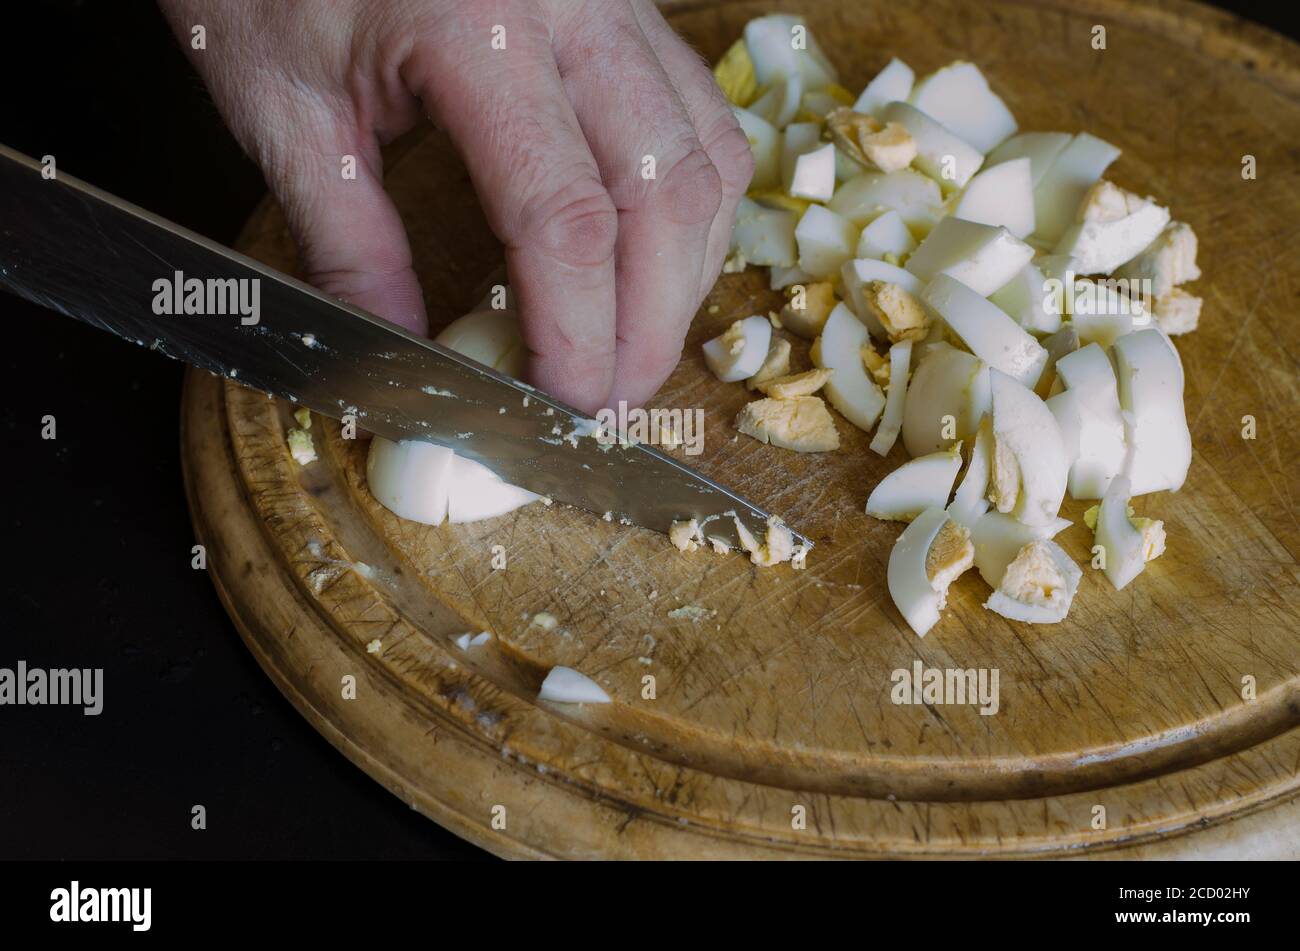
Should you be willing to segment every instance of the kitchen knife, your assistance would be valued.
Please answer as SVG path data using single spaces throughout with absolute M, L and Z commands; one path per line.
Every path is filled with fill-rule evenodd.
M 174 358 L 339 419 L 352 413 L 360 427 L 393 440 L 416 439 L 437 443 L 488 466 L 506 481 L 602 516 L 662 532 L 680 518 L 711 519 L 705 531 L 738 545 L 732 512 L 761 540 L 768 513 L 676 460 L 644 444 L 600 444 L 590 419 L 535 389 L 345 303 L 229 249 L 0 145 L 0 285 L 23 297 Z M 208 312 L 186 314 L 187 300 Z M 812 544 L 795 532 L 797 544 Z

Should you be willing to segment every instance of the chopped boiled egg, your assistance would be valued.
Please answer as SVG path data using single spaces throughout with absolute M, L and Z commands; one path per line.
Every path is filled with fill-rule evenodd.
M 1056 519 L 1066 490 L 1069 461 L 1059 427 L 1049 409 L 1034 393 L 1012 377 L 992 367 L 989 371 L 993 403 L 994 477 L 996 482 L 999 453 L 1005 451 L 1018 467 L 1019 477 L 1014 507 L 1010 509 L 1016 517 L 1031 526 L 1047 525 Z
M 757 388 L 766 395 L 778 399 L 791 399 L 803 396 L 810 396 L 825 385 L 833 374 L 832 370 L 817 368 L 802 373 L 780 377 L 760 383 Z
M 1010 233 L 1007 229 L 951 217 L 941 219 L 908 260 L 905 268 L 926 283 L 941 274 L 945 274 L 963 283 L 983 297 L 993 293 L 1003 286 L 1034 257 L 1033 248 Z
M 791 345 L 789 341 L 780 337 L 773 336 L 771 340 L 766 358 L 756 373 L 746 380 L 746 386 L 751 389 L 756 389 L 762 383 L 788 375 L 790 368 Z
M 1183 372 L 1181 362 L 1172 342 L 1157 329 L 1149 328 L 1118 338 L 1113 345 L 1120 405 L 1126 415 L 1127 441 L 1132 451 L 1128 472 L 1134 496 L 1163 490 L 1176 491 L 1182 487 L 1190 465 L 1192 448 L 1183 402 Z
M 984 169 L 973 177 L 961 194 L 952 212 L 953 217 L 992 226 L 1002 226 L 1019 239 L 1027 238 L 1035 229 L 1034 206 L 1030 158 L 1019 158 Z
M 853 105 L 854 111 L 876 115 L 889 103 L 897 101 L 906 101 L 912 93 L 915 76 L 914 72 L 907 64 L 896 58 L 892 58 L 889 62 L 864 89 Z
M 886 400 L 879 386 L 868 376 L 861 357 L 861 347 L 870 341 L 866 326 L 841 302 L 832 311 L 812 351 L 812 360 L 817 367 L 834 372 L 824 385 L 824 392 L 829 402 L 855 426 L 869 432 L 883 410 Z
M 810 206 L 800 219 L 795 230 L 799 267 L 815 278 L 827 278 L 833 276 L 844 262 L 851 259 L 860 233 L 858 227 L 846 218 L 823 206 L 814 204 Z
M 1056 246 L 1056 254 L 1067 254 L 1077 259 L 1081 273 L 1109 275 L 1117 268 L 1135 258 L 1161 234 L 1170 219 L 1169 211 L 1154 202 L 1127 191 L 1103 179 L 1094 184 L 1085 194 L 1077 214 L 1077 221 L 1063 233 Z
M 1035 186 L 1035 241 L 1045 247 L 1053 247 L 1075 222 L 1076 215 L 1089 188 L 1095 184 L 1120 154 L 1120 150 L 1100 139 L 1087 133 L 1078 133 L 1059 151 Z
M 1046 350 L 1034 338 L 997 306 L 966 285 L 946 274 L 939 274 L 922 292 L 921 299 L 942 317 L 946 324 L 978 358 L 1012 377 L 1024 386 L 1032 388 L 1038 381 L 1047 360 Z
M 950 583 L 972 563 L 973 553 L 967 529 L 951 521 L 943 508 L 931 508 L 919 514 L 903 532 L 891 551 L 887 569 L 887 585 L 892 599 L 907 622 L 917 635 L 923 637 L 938 622 Z M 939 550 L 932 556 L 936 545 Z
M 1196 261 L 1198 246 L 1197 237 L 1190 226 L 1181 222 L 1170 222 L 1143 251 L 1116 271 L 1116 277 L 1151 281 L 1150 295 L 1158 300 L 1169 294 L 1179 285 L 1200 279 L 1201 273 Z
M 799 452 L 825 452 L 839 448 L 839 437 L 830 414 L 822 400 L 815 396 L 799 396 L 792 398 L 766 398 L 747 403 L 735 420 L 737 430 L 764 443 Z
M 1061 151 L 1071 142 L 1073 136 L 1067 133 L 1053 132 L 1028 132 L 1014 136 L 1004 142 L 987 155 L 985 169 L 1018 159 L 1029 158 L 1031 165 L 1031 186 L 1036 188 Z
M 810 340 L 820 334 L 831 311 L 836 303 L 833 285 L 829 282 L 813 282 L 804 284 L 802 292 L 797 290 L 789 303 L 781 310 L 780 319 L 783 327 L 798 335 Z
M 1017 132 L 1017 122 L 1000 97 L 993 93 L 981 71 L 973 63 L 957 61 L 933 73 L 916 83 L 909 100 L 914 106 L 982 153 L 986 153 Z
M 884 477 L 871 492 L 866 503 L 866 514 L 882 520 L 911 521 L 919 516 L 924 510 L 946 508 L 962 460 L 959 442 L 951 449 L 912 459 Z
M 957 441 L 973 438 L 984 415 L 992 409 L 988 364 L 973 355 L 944 343 L 929 347 L 912 375 L 904 408 L 902 436 L 909 455 L 916 457 L 948 448 Z
M 772 326 L 766 317 L 756 315 L 734 322 L 722 335 L 705 343 L 703 348 L 705 361 L 711 371 L 723 382 L 734 382 L 746 379 L 758 372 L 766 360 L 772 335 Z
M 889 356 L 889 371 L 886 404 L 883 417 L 869 448 L 881 456 L 886 456 L 893 447 L 901 430 L 903 410 L 905 403 L 913 345 L 911 339 L 904 339 L 892 345 Z
M 1046 540 L 1035 540 L 1026 544 L 1008 566 L 1001 581 L 985 603 L 985 607 L 1009 619 L 1029 623 L 1058 623 L 1066 618 L 1082 576 L 1081 570 L 1056 543 Z

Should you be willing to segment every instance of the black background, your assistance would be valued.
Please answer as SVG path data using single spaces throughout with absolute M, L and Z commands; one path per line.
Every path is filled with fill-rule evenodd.
M 412 811 L 337 753 L 283 699 L 243 647 L 204 573 L 190 568 L 191 528 L 182 488 L 178 446 L 180 365 L 5 294 L 0 409 L 3 443 L 0 549 L 6 562 L 0 584 L 0 666 L 104 667 L 106 702 L 102 716 L 86 717 L 76 708 L 0 707 L 0 858 L 479 858 L 481 853 Z M 55 154 L 62 169 L 228 245 L 265 190 L 260 175 L 232 141 L 153 5 L 136 0 L 7 3 L 0 24 L 0 141 L 29 155 Z M 1219 3 L 1295 37 L 1295 3 Z M 198 802 L 207 808 L 208 831 L 191 831 L 190 808 Z M 58 441 L 39 439 L 40 419 L 50 413 L 58 420 Z

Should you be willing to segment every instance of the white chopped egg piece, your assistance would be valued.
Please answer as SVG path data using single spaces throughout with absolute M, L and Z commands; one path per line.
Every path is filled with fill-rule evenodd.
M 975 356 L 1029 388 L 1035 387 L 1047 361 L 1047 352 L 1035 338 L 996 305 L 960 281 L 947 274 L 938 274 L 923 291 L 921 297 L 925 304 L 940 315 L 948 327 Z
M 907 270 L 881 260 L 866 258 L 847 261 L 841 266 L 840 277 L 845 299 L 858 318 L 877 339 L 888 339 L 888 332 L 876 314 L 875 308 L 868 303 L 867 297 L 874 283 L 891 284 L 914 296 L 920 294 L 923 288 L 922 282 Z
M 471 642 L 471 634 L 467 633 L 463 633 L 455 638 L 454 641 L 457 647 L 463 651 L 467 651 L 469 649 Z
M 692 552 L 698 550 L 704 539 L 698 521 L 694 518 L 687 520 L 674 521 L 669 530 L 669 539 L 680 552 Z
M 1089 188 L 1095 184 L 1120 154 L 1120 149 L 1086 132 L 1075 135 L 1056 156 L 1035 186 L 1035 241 L 1045 247 L 1052 247 L 1058 242 L 1064 232 L 1074 224 L 1077 213 Z
M 930 282 L 940 275 L 947 275 L 966 285 L 982 297 L 992 294 L 1004 285 L 1034 257 L 1034 249 L 1004 227 L 997 227 L 947 216 L 938 223 L 907 261 L 906 269 L 923 282 Z
M 916 107 L 982 153 L 987 153 L 1016 133 L 1018 126 L 1014 117 L 1001 98 L 992 92 L 986 79 L 977 66 L 969 62 L 957 61 L 933 73 L 916 83 L 909 100 Z
M 875 115 L 891 102 L 907 100 L 911 94 L 915 78 L 914 72 L 905 62 L 893 57 L 888 64 L 870 81 L 853 105 L 854 111 Z
M 833 374 L 832 370 L 816 368 L 802 373 L 778 377 L 758 384 L 757 389 L 766 395 L 778 399 L 790 399 L 813 395 L 829 381 Z
M 844 262 L 851 259 L 861 231 L 852 221 L 821 205 L 811 204 L 800 218 L 795 230 L 795 237 L 798 254 L 798 266 L 812 276 L 821 279 L 832 277 Z
M 825 452 L 839 448 L 839 438 L 833 420 L 821 398 L 814 396 L 801 396 L 788 399 L 765 398 L 748 403 L 737 416 L 735 423 L 739 431 L 763 443 L 798 452 Z
M 398 517 L 431 525 L 441 525 L 447 516 L 451 465 L 456 454 L 450 449 L 414 440 L 395 442 L 377 436 L 372 439 L 367 459 L 367 477 L 369 488 L 375 499 Z
M 796 263 L 795 229 L 796 215 L 787 209 L 768 208 L 746 197 L 741 197 L 731 238 L 730 253 L 743 259 L 746 264 L 788 267 Z
M 984 161 L 982 152 L 924 112 L 912 105 L 902 102 L 891 102 L 883 108 L 879 117 L 886 123 L 897 123 L 906 129 L 916 143 L 917 153 L 913 163 L 917 169 L 934 179 L 945 190 L 951 191 L 965 187 Z
M 950 519 L 943 524 L 926 554 L 926 575 L 939 598 L 937 608 L 945 608 L 947 591 L 955 580 L 974 564 L 974 549 L 968 528 Z
M 999 584 L 985 603 L 985 607 L 1009 619 L 1029 623 L 1058 623 L 1065 620 L 1082 576 L 1081 570 L 1054 541 L 1035 540 L 1026 544 L 1008 566 Z
M 481 463 L 456 455 L 449 469 L 447 491 L 447 519 L 450 524 L 463 524 L 498 517 L 540 499 L 537 494 L 506 482 Z
M 1120 473 L 1127 456 L 1124 421 L 1119 400 L 1117 381 L 1110 359 L 1099 344 L 1091 343 L 1061 358 L 1057 363 L 1057 372 L 1067 391 L 1078 395 L 1077 403 L 1058 401 L 1054 414 L 1064 433 L 1068 427 L 1078 444 L 1069 472 L 1068 487 L 1071 497 L 1079 500 L 1102 498 L 1112 478 Z
M 434 338 L 434 342 L 512 377 L 522 376 L 526 364 L 527 352 L 520 332 L 516 312 L 508 309 L 496 310 L 491 308 L 472 312 L 457 319 L 445 328 Z
M 755 374 L 746 380 L 746 386 L 750 389 L 756 389 L 762 383 L 788 375 L 790 370 L 791 345 L 789 341 L 783 338 L 774 336 L 770 342 L 767 355 L 763 363 Z
M 884 520 L 908 522 L 914 520 L 924 511 L 932 509 L 945 510 L 962 462 L 959 442 L 953 448 L 912 459 L 885 476 L 870 493 L 865 510 L 867 515 Z
M 893 601 L 908 624 L 918 636 L 924 637 L 939 620 L 941 607 L 946 603 L 947 584 L 959 573 L 958 568 L 971 554 L 960 545 L 965 530 L 959 526 L 947 532 L 942 550 L 932 560 L 931 551 L 940 535 L 951 522 L 943 508 L 931 508 L 919 514 L 901 534 L 891 551 L 887 569 L 887 586 Z M 964 544 L 970 545 L 968 536 Z
M 288 431 L 287 439 L 290 455 L 300 466 L 305 466 L 317 460 L 317 456 L 311 435 L 306 429 L 292 428 Z
M 873 379 L 882 387 L 886 387 L 890 380 L 891 364 L 889 360 L 875 349 L 874 345 L 869 341 L 864 343 L 860 350 L 864 366 Z
M 969 527 L 989 510 L 990 503 L 987 496 L 992 471 L 993 435 L 991 417 L 986 415 L 978 428 L 966 469 L 947 509 L 949 516 L 957 523 Z
M 1067 133 L 1055 132 L 1028 132 L 1014 136 L 1000 145 L 987 155 L 985 167 L 990 168 L 1019 158 L 1028 158 L 1031 163 L 1031 185 L 1036 188 L 1061 151 L 1071 142 L 1073 136 Z
M 1166 296 L 1179 285 L 1200 279 L 1201 272 L 1197 264 L 1198 240 L 1192 228 L 1186 223 L 1171 221 L 1143 251 L 1115 272 L 1118 278 L 1151 281 L 1151 296 L 1156 299 Z
M 974 549 L 974 564 L 982 579 L 992 588 L 996 589 L 1001 582 L 1008 567 L 1022 549 L 1032 541 L 1051 539 L 1073 523 L 1059 518 L 1051 524 L 1039 527 L 1029 526 L 1009 515 L 989 510 L 969 525 Z
M 808 89 L 822 89 L 837 81 L 837 74 L 801 16 L 773 14 L 750 20 L 744 28 L 743 36 L 759 86 L 768 85 L 779 79 L 799 75 Z M 794 36 L 801 37 L 801 43 L 794 42 Z
M 802 285 L 802 291 L 796 289 L 791 299 L 781 311 L 780 318 L 783 327 L 800 336 L 811 340 L 820 334 L 831 311 L 836 303 L 833 286 L 830 282 L 813 282 Z
M 899 261 L 914 251 L 918 244 L 898 211 L 890 209 L 866 225 L 862 230 L 854 257 L 883 260 L 888 256 L 892 256 Z
M 999 450 L 1009 453 L 1019 469 L 1018 491 L 1013 513 L 1029 525 L 1040 526 L 1052 523 L 1056 519 L 1067 487 L 1069 460 L 1059 426 L 1051 412 L 1040 398 L 1019 382 L 996 369 L 989 369 L 993 408 L 994 482 L 997 478 Z
M 741 548 L 745 551 L 752 554 L 759 550 L 760 546 L 757 540 L 741 520 L 737 517 L 733 516 L 733 520 Z
M 750 189 L 759 190 L 777 187 L 780 183 L 781 176 L 780 163 L 782 138 L 780 130 L 760 115 L 746 109 L 733 106 L 732 111 L 749 144 L 754 163 L 754 173 L 750 185 Z
M 1157 327 L 1167 335 L 1178 335 L 1192 332 L 1197 329 L 1202 306 L 1202 299 L 1177 288 L 1173 288 L 1164 295 L 1155 299 L 1152 313 Z
M 973 438 L 984 415 L 992 410 L 989 365 L 974 355 L 944 343 L 929 346 L 913 372 L 904 407 L 902 437 L 909 456 L 917 457 L 949 448 L 957 441 Z
M 911 355 L 914 343 L 909 339 L 904 339 L 891 346 L 889 357 L 889 380 L 887 388 L 885 409 L 878 428 L 869 448 L 878 455 L 887 456 L 895 444 L 900 433 L 910 371 Z
M 832 376 L 825 382 L 823 391 L 828 401 L 855 426 L 867 432 L 871 430 L 885 405 L 885 396 L 875 381 L 868 376 L 861 357 L 861 347 L 869 341 L 868 328 L 841 302 L 833 310 L 811 352 L 812 362 L 819 368 L 833 371 Z
M 1003 311 L 1027 331 L 1036 335 L 1050 335 L 1060 331 L 1062 323 L 1062 315 L 1055 296 L 1048 293 L 1047 276 L 1033 263 L 1028 263 L 1014 277 L 990 296 L 989 300 Z
M 367 642 L 366 649 L 368 654 L 378 654 L 382 649 L 382 642 L 377 638 Z
M 1067 254 L 1079 260 L 1080 273 L 1108 275 L 1137 256 L 1159 236 L 1170 220 L 1169 210 L 1151 200 L 1127 191 L 1105 180 L 1096 183 L 1086 192 L 1077 215 L 1077 222 L 1064 232 L 1056 245 L 1056 254 Z
M 593 680 L 585 675 L 571 668 L 563 666 L 556 666 L 549 671 L 540 688 L 538 699 L 552 702 L 573 704 L 584 703 L 598 703 L 602 704 L 611 702 L 609 695 Z
M 952 212 L 954 217 L 995 227 L 1004 227 L 1018 239 L 1026 239 L 1035 229 L 1033 189 L 1030 158 L 1021 158 L 982 170 L 970 182 L 961 194 Z
M 1183 402 L 1184 377 L 1180 358 L 1171 340 L 1154 327 L 1118 338 L 1113 345 L 1120 405 L 1126 416 L 1126 440 L 1132 451 L 1128 472 L 1133 496 L 1164 490 L 1178 491 L 1185 482 L 1192 455 L 1192 445 Z
M 935 181 L 918 171 L 910 168 L 890 173 L 867 171 L 851 179 L 838 188 L 828 204 L 829 209 L 862 228 L 889 210 L 895 211 L 910 228 L 933 225 L 936 210 L 943 202 L 941 189 Z
M 833 195 L 836 180 L 835 171 L 835 146 L 829 142 L 796 157 L 786 191 L 791 197 L 802 198 L 814 201 L 828 201 Z
M 294 418 L 303 430 L 310 430 L 312 426 L 312 422 L 310 410 L 305 407 L 301 407 L 293 413 Z
M 918 146 L 912 135 L 902 124 L 890 121 L 886 123 L 883 128 L 865 135 L 859 135 L 859 145 L 869 164 L 885 173 L 896 172 L 908 167 L 918 155 Z
M 736 382 L 752 376 L 761 368 L 767 356 L 773 329 L 766 317 L 756 315 L 735 322 L 721 335 L 705 343 L 703 348 L 705 361 L 711 371 L 721 382 Z
M 1157 542 L 1156 532 L 1151 530 L 1150 535 L 1130 517 L 1132 492 L 1129 480 L 1122 476 L 1114 479 L 1102 500 L 1095 516 L 1095 545 L 1099 546 L 1104 557 L 1102 570 L 1117 590 L 1121 590 L 1143 571 L 1148 560 L 1147 553 L 1155 549 Z M 1161 552 L 1163 551 L 1163 525 L 1161 522 L 1158 541 Z
M 1167 538 L 1163 521 L 1144 517 L 1137 517 L 1130 503 L 1127 513 L 1134 528 L 1142 534 L 1143 541 L 1142 550 L 1144 561 L 1151 561 L 1163 554 L 1166 548 Z M 1096 532 L 1101 505 L 1094 505 L 1085 511 L 1083 519 L 1088 528 Z
M 539 612 L 532 615 L 530 622 L 530 626 L 535 626 L 547 631 L 554 630 L 558 625 L 558 619 L 552 614 L 548 612 Z

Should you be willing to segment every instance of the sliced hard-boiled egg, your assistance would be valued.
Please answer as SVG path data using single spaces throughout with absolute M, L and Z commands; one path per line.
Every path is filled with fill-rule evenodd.
M 520 487 L 507 483 L 485 466 L 477 462 L 457 455 L 452 461 L 447 489 L 448 501 L 447 515 L 450 524 L 462 524 L 500 516 L 539 499 L 538 495 Z
M 1127 191 L 1106 180 L 1100 180 L 1085 193 L 1077 214 L 1077 221 L 1063 233 L 1056 246 L 1056 254 L 1067 254 L 1077 259 L 1080 273 L 1109 275 L 1117 268 L 1135 258 L 1161 234 L 1170 219 L 1170 211 L 1151 200 Z
M 864 227 L 859 239 L 855 257 L 884 260 L 891 255 L 895 264 L 916 248 L 916 241 L 897 210 L 892 209 L 880 215 Z
M 754 376 L 762 366 L 768 355 L 772 329 L 767 317 L 755 315 L 735 322 L 721 335 L 705 343 L 703 347 L 705 361 L 711 371 L 723 382 L 736 382 Z
M 965 187 L 984 162 L 983 153 L 940 122 L 909 103 L 893 102 L 884 107 L 880 116 L 884 122 L 896 122 L 908 130 L 917 145 L 918 153 L 914 161 L 915 167 L 938 182 L 943 190 L 951 191 Z
M 737 429 L 763 443 L 798 452 L 825 452 L 839 448 L 839 438 L 832 418 L 820 397 L 808 395 L 789 398 L 767 398 L 749 402 L 740 412 L 735 421 Z
M 952 213 L 953 217 L 993 226 L 1004 226 L 1015 237 L 1024 239 L 1034 231 L 1034 206 L 1030 159 L 1021 157 L 983 170 L 973 177 L 960 196 Z
M 1030 526 L 1039 526 L 1052 523 L 1057 517 L 1066 489 L 1070 461 L 1059 428 L 1050 410 L 1032 391 L 1011 376 L 991 368 L 989 372 L 993 406 L 994 462 L 996 468 L 998 451 L 1003 448 L 1014 459 L 1020 473 L 1018 492 L 1012 514 Z
M 375 499 L 400 518 L 432 525 L 441 525 L 446 518 L 451 469 L 455 455 L 451 449 L 415 440 L 396 442 L 376 436 L 371 441 L 367 461 L 367 479 L 370 490 Z
M 1012 377 L 1024 386 L 1031 388 L 1036 384 L 1046 363 L 1047 353 L 1039 342 L 997 306 L 960 281 L 942 272 L 922 291 L 921 299 L 942 317 L 950 329 L 962 340 L 975 356 Z
M 1052 334 L 1042 339 L 1041 343 L 1048 355 L 1047 363 L 1034 391 L 1043 399 L 1058 392 L 1060 387 L 1056 385 L 1058 380 L 1055 368 L 1057 362 L 1064 356 L 1077 350 L 1080 345 L 1078 333 L 1071 323 Z
M 932 225 L 936 208 L 942 204 L 942 195 L 939 187 L 934 180 L 912 169 L 887 173 L 868 171 L 844 183 L 836 192 L 828 204 L 829 208 L 860 226 L 865 225 L 889 210 L 896 211 L 909 227 L 923 222 L 927 228 Z
M 912 376 L 905 403 L 902 434 L 905 447 L 911 456 L 916 457 L 948 448 L 957 441 L 973 438 L 983 416 L 992 410 L 988 365 L 977 357 L 944 343 L 929 346 Z
M 993 437 L 990 417 L 985 416 L 978 429 L 966 470 L 947 510 L 953 520 L 969 528 L 988 511 L 989 505 L 987 494 L 991 472 Z
M 887 585 L 892 599 L 906 621 L 918 636 L 924 637 L 940 618 L 940 611 L 946 602 L 947 589 L 955 578 L 970 566 L 974 555 L 967 530 L 951 520 L 942 508 L 931 508 L 919 514 L 902 533 L 891 551 L 887 569 Z
M 745 26 L 743 36 L 759 85 L 769 85 L 779 79 L 799 75 L 808 89 L 822 89 L 836 82 L 837 78 L 835 71 L 801 16 L 774 14 L 750 20 Z
M 855 426 L 869 432 L 883 410 L 886 400 L 877 383 L 868 376 L 861 355 L 862 346 L 869 343 L 869 335 L 865 326 L 844 303 L 839 303 L 832 311 L 813 349 L 812 356 L 815 365 L 834 372 L 824 386 L 824 393 L 831 404 Z
M 1142 327 L 1151 326 L 1151 316 L 1140 299 L 1131 297 L 1111 280 L 1080 279 L 1075 281 L 1070 301 L 1072 322 L 1083 344 L 1095 342 L 1108 348 L 1116 339 Z
M 829 143 L 824 143 L 821 138 L 821 127 L 819 123 L 811 122 L 800 122 L 789 125 L 784 131 L 781 150 L 781 170 L 782 190 L 793 197 L 791 185 L 799 157 L 822 148 Z
M 1157 329 L 1149 328 L 1118 338 L 1113 345 L 1117 371 L 1119 400 L 1128 424 L 1127 440 L 1132 452 L 1128 472 L 1133 496 L 1164 490 L 1177 491 L 1184 484 L 1190 464 L 1192 448 L 1183 402 L 1183 372 L 1181 362 L 1173 343 Z
M 1070 469 L 1068 489 L 1074 499 L 1096 499 L 1102 497 L 1114 477 L 1121 472 L 1127 453 L 1123 420 L 1114 370 L 1106 353 L 1097 343 L 1091 343 L 1059 359 L 1055 368 L 1068 392 L 1078 394 L 1078 403 L 1062 402 L 1054 412 L 1059 422 L 1063 417 L 1066 421 L 1062 429 L 1070 428 L 1077 441 L 1077 456 Z
M 996 589 L 1002 581 L 1008 567 L 1024 547 L 1032 541 L 1050 539 L 1071 524 L 1068 520 L 1058 519 L 1044 526 L 1030 526 L 1007 514 L 989 511 L 975 519 L 970 526 L 971 538 L 974 548 L 974 565 L 985 582 Z
M 884 107 L 893 101 L 906 101 L 911 95 L 915 78 L 914 72 L 907 64 L 896 58 L 892 58 L 888 64 L 869 82 L 854 104 L 853 109 L 857 112 L 879 116 Z
M 804 86 L 802 78 L 797 74 L 775 80 L 759 97 L 749 104 L 748 110 L 760 116 L 778 129 L 785 129 L 797 115 L 802 101 Z
M 434 338 L 434 342 L 510 376 L 517 377 L 522 375 L 526 359 L 526 353 L 515 312 L 511 310 L 497 310 L 487 309 L 467 314 L 452 322 Z
M 1100 179 L 1108 167 L 1121 154 L 1119 149 L 1088 133 L 1079 133 L 1058 153 L 1035 187 L 1035 241 L 1046 247 L 1053 247 L 1072 224 L 1088 189 Z
M 868 295 L 873 285 L 879 283 L 895 285 L 910 294 L 919 295 L 924 287 L 919 279 L 908 271 L 882 261 L 869 258 L 858 258 L 847 261 L 842 265 L 840 273 L 844 294 L 853 310 L 873 334 L 882 340 L 888 337 L 887 330 L 868 301 Z
M 993 93 L 981 71 L 973 63 L 957 61 L 929 75 L 915 85 L 909 100 L 915 107 L 934 119 L 982 153 L 986 153 L 1017 132 L 1017 122 L 1000 97 Z
M 1014 275 L 1009 281 L 990 296 L 989 300 L 1010 316 L 1024 329 L 1036 335 L 1048 335 L 1056 333 L 1061 327 L 1061 313 L 1047 289 L 1047 278 L 1035 264 L 1029 263 Z
M 913 341 L 905 339 L 894 344 L 889 351 L 890 371 L 885 410 L 877 431 L 870 444 L 870 450 L 885 457 L 894 446 L 900 432 L 910 370 Z
M 859 236 L 859 229 L 848 219 L 823 206 L 814 204 L 807 209 L 796 226 L 795 236 L 798 252 L 798 266 L 814 278 L 828 278 L 835 274 L 844 262 L 851 259 Z
M 800 336 L 811 340 L 820 334 L 829 315 L 836 303 L 833 285 L 829 282 L 812 282 L 803 284 L 802 292 L 796 289 L 791 300 L 782 310 L 780 314 L 781 323 L 784 328 Z
M 912 459 L 884 477 L 871 492 L 866 504 L 866 514 L 882 520 L 911 521 L 928 509 L 946 509 L 962 460 L 959 442 L 951 449 Z
M 782 140 L 781 131 L 761 116 L 742 108 L 733 107 L 733 113 L 748 141 L 754 162 L 754 173 L 749 186 L 753 191 L 777 187 L 781 181 L 781 152 Z
M 906 269 L 927 282 L 942 274 L 946 274 L 967 285 L 982 297 L 992 294 L 1004 285 L 1034 257 L 1033 248 L 1010 233 L 1007 229 L 947 216 L 938 223 L 907 261 Z
M 556 666 L 549 671 L 540 688 L 538 699 L 559 703 L 611 703 L 609 695 L 591 678 L 571 668 L 563 666 Z
M 1060 546 L 1049 540 L 1034 540 L 1024 546 L 1008 566 L 1000 582 L 983 606 L 1009 619 L 1029 623 L 1059 623 L 1066 618 L 1083 573 Z
M 1122 589 L 1145 569 L 1147 547 L 1143 532 L 1130 520 L 1132 488 L 1128 478 L 1121 476 L 1112 480 L 1096 514 L 1095 543 L 1102 548 L 1104 555 L 1104 573 L 1117 590 Z
M 1177 285 L 1199 279 L 1201 272 L 1196 262 L 1198 243 L 1195 233 L 1188 224 L 1172 221 L 1139 255 L 1117 270 L 1116 276 L 1131 280 L 1147 280 L 1151 282 L 1151 297 L 1158 300 L 1170 294 Z
M 766 207 L 746 197 L 742 197 L 737 208 L 736 220 L 731 239 L 731 251 L 742 255 L 747 262 L 758 265 L 788 267 L 794 265 L 797 258 L 794 234 L 796 215 L 787 210 Z
M 1031 163 L 1031 185 L 1036 188 L 1056 158 L 1073 138 L 1072 134 L 1057 132 L 1030 132 L 1017 135 L 1004 142 L 987 155 L 985 167 L 988 168 L 1021 158 L 1028 158 Z
M 835 168 L 835 147 L 830 143 L 826 143 L 816 148 L 798 155 L 794 160 L 787 191 L 791 196 L 817 201 L 828 201 L 832 196 L 836 185 Z

